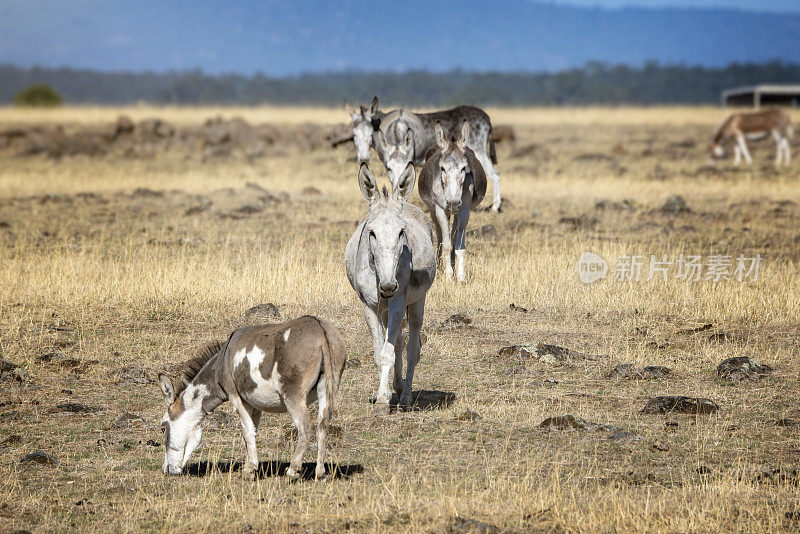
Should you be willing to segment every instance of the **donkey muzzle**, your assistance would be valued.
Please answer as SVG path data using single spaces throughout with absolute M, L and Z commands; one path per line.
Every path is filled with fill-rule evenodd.
M 173 476 L 182 474 L 182 468 L 179 466 L 168 465 L 170 466 L 167 466 L 163 467 L 162 472 L 166 475 L 173 475 Z
M 379 284 L 380 296 L 387 299 L 392 297 L 396 292 L 398 288 L 398 284 L 395 280 L 394 282 L 383 283 Z
M 450 212 L 456 211 L 460 208 L 462 204 L 461 200 L 457 200 L 459 201 L 448 201 L 447 203 L 447 207 L 448 211 L 452 211 Z

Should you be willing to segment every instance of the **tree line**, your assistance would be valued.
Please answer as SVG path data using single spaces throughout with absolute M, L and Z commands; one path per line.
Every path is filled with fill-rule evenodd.
M 506 106 L 548 105 L 699 104 L 718 103 L 722 89 L 758 83 L 800 83 L 800 64 L 774 61 L 765 63 L 734 63 L 722 68 L 648 63 L 641 67 L 591 62 L 582 67 L 556 72 L 474 72 L 459 70 L 436 72 L 417 70 L 399 73 L 350 71 L 300 75 L 289 77 L 271 77 L 260 74 L 249 76 L 235 74 L 213 75 L 197 70 L 178 72 L 106 72 L 66 68 L 20 67 L 12 65 L 0 65 L 0 103 L 10 104 L 19 91 L 31 85 L 44 84 L 52 86 L 67 104 L 127 104 L 136 103 L 200 105 L 209 104 L 272 104 L 341 105 L 346 98 L 354 102 L 365 103 L 377 94 L 385 104 L 417 106 L 445 106 L 460 103 Z

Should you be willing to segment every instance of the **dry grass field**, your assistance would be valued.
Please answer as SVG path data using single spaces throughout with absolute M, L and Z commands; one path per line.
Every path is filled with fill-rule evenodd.
M 794 140 L 795 163 L 776 171 L 772 140 L 751 145 L 755 166 L 706 165 L 705 140 L 725 112 L 716 108 L 489 110 L 494 120 L 517 128 L 517 149 L 497 146 L 505 207 L 499 215 L 476 211 L 470 221 L 466 285 L 436 280 L 428 298 L 422 358 L 415 377 L 415 388 L 456 395 L 446 406 L 375 416 L 370 401 L 378 383 L 361 306 L 344 275 L 344 246 L 367 208 L 358 190 L 352 146 L 311 151 L 288 147 L 253 162 L 227 158 L 205 160 L 165 153 L 154 158 L 0 156 L 0 355 L 18 367 L 0 375 L 0 531 L 145 531 L 634 532 L 796 531 L 800 526 L 800 272 L 800 145 Z M 329 459 L 336 475 L 323 482 L 290 482 L 279 476 L 293 448 L 289 415 L 264 415 L 258 438 L 263 477 L 245 482 L 237 468 L 245 453 L 238 422 L 226 404 L 205 422 L 204 440 L 183 477 L 162 476 L 163 442 L 158 427 L 164 408 L 155 377 L 162 370 L 173 372 L 205 342 L 226 337 L 249 307 L 275 303 L 282 319 L 313 313 L 331 320 L 343 333 L 349 351 Z M 241 116 L 251 122 L 336 124 L 347 118 L 341 110 L 157 108 L 101 109 L 69 108 L 48 112 L 0 109 L 0 127 L 36 124 L 112 122 L 121 111 L 135 119 L 160 116 L 177 124 L 198 124 L 213 115 Z M 758 278 L 688 281 L 674 278 L 680 255 L 733 257 L 761 255 Z M 703 415 L 640 413 L 649 399 L 663 394 L 705 397 L 719 404 L 719 412 Z M 739 381 L 716 376 L 718 363 L 745 355 L 774 368 L 765 376 Z M 589 285 L 580 282 L 576 265 L 582 251 L 598 253 L 610 264 L 608 278 Z M 620 255 L 643 256 L 641 280 L 616 281 L 613 270 Z M 671 368 L 667 376 L 613 376 L 612 369 L 625 363 Z M 565 430 L 540 428 L 545 419 L 568 414 L 601 426 Z M 647 280 L 651 254 L 676 261 L 667 279 Z M 536 350 L 498 353 L 503 347 L 539 343 L 570 349 L 537 358 Z M 34 450 L 54 455 L 57 466 L 19 461 Z M 453 313 L 468 316 L 472 324 L 442 325 Z M 674 203 L 662 209 L 671 195 L 682 195 L 688 209 Z M 375 158 L 371 168 L 386 177 Z

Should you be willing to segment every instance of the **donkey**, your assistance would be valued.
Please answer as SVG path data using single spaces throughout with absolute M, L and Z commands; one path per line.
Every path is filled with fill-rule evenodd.
M 476 208 L 484 198 L 487 183 L 484 170 L 474 153 L 468 146 L 470 127 L 469 122 L 464 121 L 461 126 L 460 136 L 456 142 L 448 141 L 440 123 L 435 124 L 435 136 L 438 149 L 430 155 L 420 173 L 418 190 L 421 197 L 428 207 L 436 229 L 440 254 L 444 255 L 446 276 L 449 281 L 453 276 L 452 263 L 455 263 L 457 281 L 465 282 L 464 261 L 466 251 L 465 234 L 470 215 L 470 210 Z M 451 231 L 449 220 L 451 214 L 454 215 L 453 226 Z M 455 247 L 451 246 L 451 237 L 455 243 Z M 454 247 L 452 259 L 451 251 Z
M 415 368 L 420 359 L 421 345 L 420 336 L 424 313 L 426 294 L 434 280 L 436 272 L 436 257 L 433 244 L 433 231 L 431 223 L 421 210 L 407 201 L 413 191 L 415 176 L 413 164 L 409 163 L 390 193 L 384 188 L 380 190 L 367 164 L 361 163 L 358 179 L 361 192 L 369 204 L 369 213 L 360 223 L 346 246 L 345 263 L 348 280 L 363 303 L 363 313 L 373 341 L 374 361 L 380 378 L 375 407 L 376 412 L 389 412 L 389 375 L 394 364 L 394 388 L 401 406 L 410 406 L 412 398 L 412 385 Z M 403 374 L 401 326 L 405 315 L 408 319 L 407 368 L 405 380 Z
M 752 164 L 752 159 L 744 139 L 761 139 L 771 134 L 776 143 L 777 149 L 775 165 L 780 165 L 782 161 L 789 165 L 791 158 L 789 140 L 792 136 L 791 118 L 784 110 L 773 109 L 754 112 L 733 114 L 720 124 L 713 135 L 709 145 L 709 151 L 711 159 L 724 157 L 723 142 L 730 138 L 734 139 L 734 164 L 739 165 L 743 156 L 747 164 Z
M 345 101 L 345 109 L 353 123 L 353 138 L 359 162 L 369 162 L 370 156 L 370 148 L 376 145 L 375 140 L 375 136 L 384 115 L 378 109 L 378 98 L 374 97 L 369 107 L 361 106 L 357 109 L 347 101 Z
M 319 407 L 317 437 L 318 448 L 315 476 L 322 479 L 325 475 L 325 449 L 330 419 L 346 358 L 345 346 L 337 329 L 325 320 L 312 316 L 305 316 L 280 324 L 243 327 L 235 330 L 224 344 L 217 342 L 210 345 L 188 364 L 182 380 L 174 381 L 164 374 L 158 376 L 167 409 L 161 423 L 165 447 L 164 474 L 178 475 L 201 442 L 201 424 L 204 418 L 226 400 L 231 402 L 239 416 L 246 446 L 245 476 L 253 479 L 258 468 L 256 433 L 262 412 L 282 413 L 288 411 L 298 431 L 298 440 L 286 475 L 293 479 L 300 475 L 303 457 L 308 445 L 311 427 L 307 405 L 316 399 Z
M 436 122 L 440 123 L 447 137 L 455 134 L 458 127 L 466 120 L 470 126 L 470 135 L 467 143 L 493 184 L 493 195 L 492 212 L 499 212 L 501 204 L 500 181 L 495 165 L 497 160 L 491 122 L 488 115 L 481 109 L 470 106 L 460 106 L 447 110 L 438 112 L 417 114 L 401 109 L 382 115 L 380 122 L 380 128 L 375 140 L 378 153 L 386 167 L 390 181 L 394 184 L 400 170 L 409 162 L 419 165 L 425 164 L 427 154 L 437 148 L 434 129 Z

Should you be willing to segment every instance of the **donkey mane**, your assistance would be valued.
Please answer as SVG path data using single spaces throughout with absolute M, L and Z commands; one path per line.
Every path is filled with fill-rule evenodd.
M 197 355 L 183 364 L 183 380 L 179 381 L 175 388 L 175 397 L 179 396 L 193 380 L 204 366 L 223 349 L 223 343 L 217 340 L 208 343 L 198 351 Z

